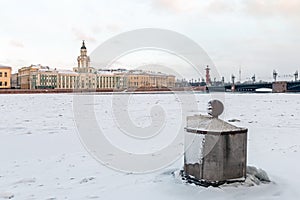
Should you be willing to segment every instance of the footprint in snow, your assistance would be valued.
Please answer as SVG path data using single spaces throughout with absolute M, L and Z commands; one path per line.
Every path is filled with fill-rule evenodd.
M 50 197 L 45 200 L 56 200 L 58 198 L 54 197 Z
M 0 193 L 0 198 L 7 199 L 13 199 L 14 198 L 14 194 L 9 192 L 4 192 L 6 193 Z
M 99 196 L 89 195 L 91 196 L 87 196 L 88 199 L 99 199 Z
M 90 178 L 85 178 L 80 181 L 80 184 L 87 183 L 90 181 L 95 179 L 95 177 L 88 177 Z
M 34 178 L 24 178 L 26 179 L 22 179 L 14 183 L 14 184 L 18 184 L 31 183 L 35 183 L 36 181 L 36 179 Z

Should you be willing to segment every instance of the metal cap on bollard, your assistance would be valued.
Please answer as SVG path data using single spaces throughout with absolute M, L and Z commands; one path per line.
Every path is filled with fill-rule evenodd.
M 211 100 L 213 101 L 209 101 L 208 104 L 208 114 L 212 116 L 212 117 L 216 117 L 216 118 L 220 116 L 223 112 L 224 110 L 224 106 L 221 101 L 217 100 Z

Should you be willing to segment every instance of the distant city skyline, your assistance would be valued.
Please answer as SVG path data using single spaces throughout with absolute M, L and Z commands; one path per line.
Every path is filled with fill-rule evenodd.
M 273 68 L 278 72 L 279 76 L 292 75 L 296 70 L 300 71 L 300 31 L 299 25 L 300 19 L 300 1 L 290 0 L 237 0 L 233 1 L 217 0 L 200 1 L 192 0 L 188 1 L 178 0 L 156 0 L 142 1 L 138 0 L 124 1 L 113 0 L 108 2 L 101 0 L 80 1 L 62 0 L 44 1 L 30 0 L 21 2 L 16 0 L 1 0 L 0 5 L 2 9 L 0 13 L 1 30 L 0 35 L 0 64 L 13 67 L 14 73 L 18 68 L 35 64 L 40 64 L 63 69 L 72 69 L 77 64 L 78 46 L 85 39 L 90 53 L 99 45 L 111 37 L 126 31 L 142 28 L 163 28 L 178 32 L 197 42 L 208 54 L 216 65 L 220 75 L 225 77 L 228 82 L 232 73 L 239 78 L 239 69 L 242 69 L 242 80 L 256 74 L 257 80 L 264 79 L 272 79 Z M 122 66 L 137 66 L 145 64 L 170 65 L 180 69 L 184 64 L 176 59 L 171 59 L 176 63 L 168 63 L 168 55 L 152 52 L 145 52 L 143 57 L 147 62 L 140 60 L 132 55 L 121 59 L 116 63 Z M 195 78 L 191 73 L 187 72 L 187 78 Z M 206 64 L 202 64 L 203 72 Z

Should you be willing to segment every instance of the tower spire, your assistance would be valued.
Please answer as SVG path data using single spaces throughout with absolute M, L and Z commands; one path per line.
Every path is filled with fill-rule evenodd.
M 86 49 L 85 42 L 85 40 L 83 40 L 81 49 Z

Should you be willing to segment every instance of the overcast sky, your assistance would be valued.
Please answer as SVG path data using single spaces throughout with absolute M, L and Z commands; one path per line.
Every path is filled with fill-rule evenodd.
M 228 79 L 233 72 L 238 77 L 238 71 L 241 66 L 243 78 L 250 77 L 254 74 L 260 78 L 268 78 L 272 76 L 273 69 L 277 70 L 279 74 L 292 74 L 300 68 L 300 0 L 208 0 L 204 1 L 196 0 L 81 0 L 53 0 L 49 1 L 29 0 L 24 1 L 10 0 L 0 0 L 0 64 L 11 66 L 15 69 L 32 64 L 41 64 L 59 68 L 70 69 L 78 64 L 76 60 L 82 40 L 85 39 L 89 53 L 106 40 L 122 32 L 140 28 L 160 28 L 169 29 L 181 33 L 195 41 L 206 51 L 216 65 L 219 72 Z

